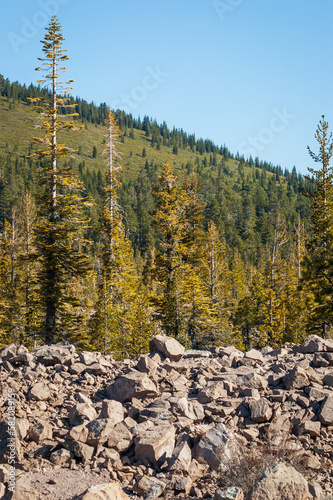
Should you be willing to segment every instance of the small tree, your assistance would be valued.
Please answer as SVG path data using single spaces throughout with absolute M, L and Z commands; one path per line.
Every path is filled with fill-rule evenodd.
M 303 275 L 301 280 L 302 286 L 310 291 L 314 301 L 311 305 L 311 322 L 313 327 L 325 337 L 333 323 L 333 175 L 332 168 L 329 163 L 333 153 L 333 141 L 332 134 L 328 130 L 328 124 L 323 116 L 317 128 L 315 137 L 319 145 L 319 153 L 315 154 L 308 148 L 311 158 L 317 163 L 321 163 L 321 168 L 317 171 L 309 167 L 309 172 L 314 175 L 306 179 L 315 186 L 314 192 L 310 195 L 312 199 L 312 213 L 311 218 L 313 235 L 307 243 L 307 253 L 303 262 Z M 309 304 L 313 301 L 310 295 Z

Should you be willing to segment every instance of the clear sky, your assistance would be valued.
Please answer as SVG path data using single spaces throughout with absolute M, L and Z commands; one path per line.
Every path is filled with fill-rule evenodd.
M 234 153 L 254 156 L 290 170 L 295 165 L 299 172 L 306 173 L 308 166 L 315 166 L 307 153 L 307 145 L 317 151 L 314 135 L 318 123 L 323 113 L 333 131 L 333 4 L 332 0 L 98 0 L 17 0 L 9 2 L 2 1 L 0 24 L 0 73 L 12 81 L 29 84 L 39 78 L 34 69 L 42 52 L 41 41 L 53 11 L 57 13 L 65 37 L 64 48 L 68 49 L 68 79 L 74 78 L 74 94 L 97 104 L 103 102 L 141 116 L 147 115 L 160 122 L 166 121 L 169 127 L 176 127 L 200 137 L 212 139 L 217 145 L 225 144 Z

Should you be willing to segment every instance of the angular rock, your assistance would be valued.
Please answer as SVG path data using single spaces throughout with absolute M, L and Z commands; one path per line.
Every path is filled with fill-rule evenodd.
M 123 375 L 117 378 L 114 383 L 107 387 L 106 392 L 109 398 L 113 398 L 122 403 L 126 401 L 130 401 L 133 397 L 139 399 L 154 397 L 158 396 L 159 392 L 156 383 L 151 380 L 148 376 L 137 371 L 135 370 L 125 375 Z
M 295 368 L 287 372 L 285 376 L 283 378 L 283 382 L 287 390 L 292 389 L 301 389 L 309 385 L 309 379 L 306 372 L 303 368 L 299 367 L 295 367 Z
M 333 388 L 333 372 L 329 372 L 331 373 L 326 374 L 324 378 L 323 379 L 323 384 L 326 385 L 327 385 Z
M 201 404 L 205 404 L 218 399 L 219 398 L 227 397 L 227 392 L 225 388 L 224 387 L 224 383 L 222 382 L 217 382 L 210 385 L 208 385 L 198 393 L 198 400 Z
M 136 460 L 142 460 L 145 464 L 148 459 L 151 464 L 155 465 L 158 463 L 162 463 L 168 459 L 171 458 L 175 442 L 175 429 L 173 425 L 169 426 L 162 426 L 154 427 L 138 433 L 135 439 L 135 456 Z
M 113 429 L 108 439 L 108 447 L 114 449 L 120 453 L 124 452 L 131 446 L 133 437 L 131 433 L 123 422 L 119 422 Z
M 85 444 L 88 436 L 88 432 L 89 432 L 87 427 L 86 424 L 81 424 L 73 427 L 69 432 L 67 436 L 69 440 L 70 439 L 74 441 L 79 441 Z
M 214 500 L 244 500 L 244 493 L 242 489 L 237 487 L 228 487 L 222 490 L 217 490 L 215 491 Z
M 175 406 L 176 411 L 180 413 L 181 415 L 193 420 L 193 421 L 198 422 L 202 421 L 205 417 L 204 410 L 202 406 L 199 402 L 194 400 L 190 403 L 185 396 L 178 400 Z
M 268 382 L 266 378 L 256 373 L 251 372 L 251 373 L 237 377 L 237 384 L 240 389 L 243 389 L 244 387 L 257 389 L 260 390 L 266 389 L 268 386 Z
M 78 362 L 74 362 L 76 363 L 72 363 L 69 370 L 71 374 L 76 375 L 78 375 L 83 374 L 86 369 L 87 368 L 85 364 Z
M 144 499 L 152 499 L 160 497 L 165 489 L 166 485 L 164 482 L 154 477 L 140 476 L 136 478 L 136 484 L 132 490 L 139 495 L 142 495 Z
M 167 358 L 168 358 L 172 361 L 179 361 L 185 352 L 185 348 L 174 338 L 163 335 L 156 335 L 149 343 L 150 352 L 158 352 L 162 354 Z
M 288 466 L 282 463 L 276 465 L 267 469 L 263 475 L 262 479 L 256 484 L 250 496 L 250 500 L 308 500 L 309 496 L 308 484 L 305 478 L 291 466 Z
M 30 399 L 40 401 L 45 401 L 49 399 L 50 399 L 51 395 L 48 385 L 44 382 L 38 382 L 31 387 L 28 394 L 28 399 Z
M 69 450 L 62 448 L 60 449 L 55 451 L 51 453 L 50 458 L 50 460 L 54 465 L 69 466 L 73 455 Z
M 125 413 L 124 407 L 122 405 L 119 401 L 111 400 L 103 400 L 102 402 L 102 406 L 101 411 L 98 418 L 106 418 L 110 419 L 114 422 L 114 426 L 115 425 L 123 421 Z
M 69 415 L 69 420 L 71 425 L 77 425 L 91 421 L 97 419 L 97 412 L 93 407 L 86 403 L 78 403 L 71 408 Z
M 176 445 L 172 453 L 172 455 L 169 461 L 169 468 L 171 471 L 184 472 L 188 472 L 190 467 L 192 458 L 192 454 L 190 444 L 189 436 L 183 433 L 178 439 Z
M 42 421 L 35 423 L 29 431 L 29 439 L 38 443 L 47 439 L 52 439 L 53 435 L 53 429 L 51 425 L 47 422 L 42 422 Z
M 24 440 L 28 433 L 30 425 L 29 420 L 24 418 L 22 419 L 16 418 L 15 424 L 17 437 L 21 440 Z
M 302 354 L 321 352 L 333 352 L 333 339 L 324 339 L 316 335 L 311 335 L 297 348 L 297 352 L 304 353 Z
M 333 425 L 333 396 L 328 396 L 323 402 L 321 408 L 320 407 L 319 419 L 321 423 L 327 426 L 329 425 Z
M 64 442 L 63 446 L 68 450 L 72 452 L 77 458 L 81 458 L 86 461 L 90 461 L 93 455 L 94 451 L 94 447 L 88 445 L 77 441 L 68 440 Z
M 52 346 L 43 346 L 36 349 L 33 352 L 34 357 L 38 363 L 42 363 L 46 366 L 53 366 L 57 364 L 64 364 L 71 359 L 71 357 L 75 354 L 75 350 L 74 346 L 67 344 L 63 343 L 59 343 Z
M 309 420 L 302 423 L 298 426 L 298 433 L 301 434 L 308 434 L 312 437 L 315 437 L 320 435 L 321 427 L 321 423 L 318 421 L 311 421 Z
M 195 458 L 200 462 L 207 462 L 208 464 L 213 470 L 224 469 L 227 463 L 230 463 L 231 460 L 235 458 L 239 451 L 239 447 L 234 435 L 228 430 L 224 424 L 220 423 L 214 427 L 209 429 L 204 436 L 203 435 L 195 448 Z
M 244 353 L 244 358 L 247 359 L 263 362 L 264 361 L 264 357 L 262 353 L 261 352 L 254 349 L 251 349 L 251 350 Z
M 114 424 L 112 420 L 107 418 L 105 419 L 98 419 L 90 421 L 86 426 L 88 431 L 88 435 L 86 441 L 88 445 L 96 447 L 99 445 L 104 444 L 109 438 L 114 428 Z
M 111 482 L 109 483 L 96 485 L 94 486 L 90 486 L 88 490 L 80 496 L 78 500 L 128 500 L 130 497 L 124 492 L 119 483 L 115 482 Z
M 192 480 L 188 477 L 177 474 L 173 474 L 169 483 L 169 487 L 171 487 L 174 491 L 178 492 L 182 492 L 189 493 L 192 485 Z
M 249 404 L 249 408 L 251 416 L 251 419 L 255 422 L 261 423 L 262 422 L 266 422 L 270 420 L 272 416 L 272 410 L 268 403 L 265 399 L 261 399 L 259 400 L 250 401 Z

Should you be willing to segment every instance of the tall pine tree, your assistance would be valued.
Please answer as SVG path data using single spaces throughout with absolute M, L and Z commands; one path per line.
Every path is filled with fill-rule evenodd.
M 81 196 L 83 184 L 77 180 L 70 166 L 60 160 L 72 155 L 73 151 L 58 141 L 59 132 L 65 129 L 72 130 L 76 128 L 73 119 L 77 113 L 60 114 L 61 108 L 70 108 L 69 98 L 64 96 L 70 93 L 72 80 L 63 83 L 60 76 L 65 69 L 63 65 L 68 58 L 62 47 L 64 39 L 57 17 L 53 15 L 43 42 L 44 57 L 39 59 L 42 65 L 35 70 L 45 72 L 38 82 L 50 85 L 51 91 L 47 98 L 39 97 L 31 100 L 40 103 L 38 107 L 41 111 L 43 137 L 33 138 L 41 146 L 33 154 L 42 161 L 43 166 L 39 181 L 44 190 L 39 201 L 38 219 L 35 236 L 36 258 L 40 265 L 38 279 L 40 286 L 40 299 L 44 317 L 42 328 L 42 337 L 45 342 L 52 343 L 59 338 L 67 338 L 78 319 L 75 309 L 79 304 L 77 299 L 70 294 L 69 286 L 74 278 L 87 276 L 90 271 L 88 260 L 81 252 L 85 242 L 82 233 L 88 222 L 84 209 L 91 202 Z

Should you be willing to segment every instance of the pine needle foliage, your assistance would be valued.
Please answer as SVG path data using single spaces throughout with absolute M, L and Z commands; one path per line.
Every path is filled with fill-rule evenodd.
M 60 114 L 60 109 L 65 107 L 70 109 L 69 98 L 71 80 L 65 82 L 61 80 L 61 74 L 67 69 L 62 65 L 69 58 L 62 46 L 64 39 L 57 17 L 53 15 L 43 42 L 44 57 L 39 59 L 42 64 L 36 71 L 44 71 L 43 78 L 37 82 L 51 86 L 50 99 L 39 97 L 31 100 L 38 103 L 38 108 L 41 112 L 43 136 L 33 138 L 40 147 L 34 152 L 34 156 L 43 161 L 39 181 L 44 191 L 39 198 L 38 219 L 35 235 L 36 258 L 40 265 L 38 280 L 40 284 L 40 300 L 44 318 L 41 334 L 43 340 L 48 343 L 64 338 L 70 339 L 70 333 L 76 325 L 79 318 L 75 310 L 78 306 L 78 300 L 70 294 L 70 286 L 74 279 L 79 277 L 84 278 L 90 271 L 89 261 L 81 251 L 87 242 L 83 239 L 83 232 L 89 221 L 85 209 L 91 205 L 90 200 L 81 195 L 83 184 L 79 182 L 70 166 L 62 160 L 72 155 L 73 151 L 58 141 L 58 133 L 65 129 L 73 130 L 77 128 L 73 119 L 77 113 Z

